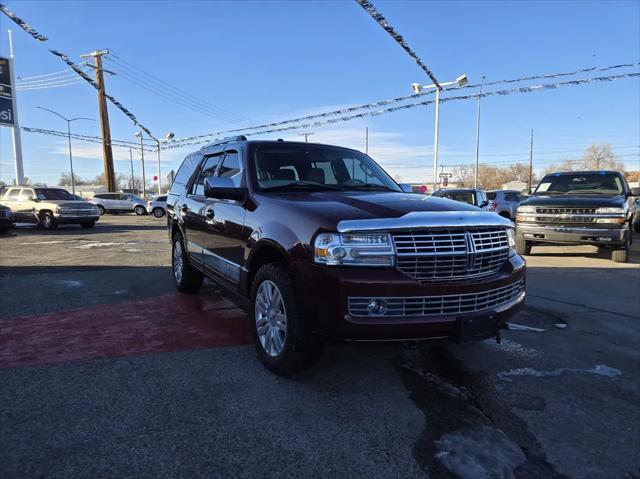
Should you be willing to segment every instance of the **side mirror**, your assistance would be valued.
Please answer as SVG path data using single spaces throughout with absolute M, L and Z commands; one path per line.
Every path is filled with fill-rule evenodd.
M 412 193 L 413 191 L 411 184 L 405 183 L 400 183 L 399 185 L 402 191 L 408 193 Z
M 489 202 L 488 201 L 484 201 L 478 206 L 481 208 L 483 208 L 489 205 Z
M 640 196 L 640 187 L 632 187 L 631 190 L 631 196 Z
M 246 188 L 236 186 L 234 182 L 231 178 L 223 177 L 208 177 L 204 179 L 204 195 L 209 198 L 234 200 L 241 201 L 245 199 L 246 193 Z

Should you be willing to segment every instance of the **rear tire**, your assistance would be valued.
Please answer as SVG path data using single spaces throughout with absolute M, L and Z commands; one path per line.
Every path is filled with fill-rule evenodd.
M 155 218 L 162 218 L 165 214 L 164 209 L 159 207 L 153 209 L 152 214 Z
M 92 222 L 85 222 L 80 224 L 83 229 L 90 229 L 94 227 L 95 225 L 95 221 L 90 221 Z
M 57 223 L 52 213 L 50 212 L 45 212 L 41 215 L 40 219 L 40 223 L 45 230 L 53 230 L 57 228 Z
M 619 263 L 624 263 L 628 262 L 628 249 L 616 249 L 612 251 L 611 257 L 612 261 Z
M 519 255 L 530 255 L 532 246 L 530 241 L 525 240 L 522 238 L 516 237 L 516 249 Z
M 197 293 L 203 285 L 204 276 L 201 272 L 195 269 L 189 264 L 188 257 L 185 249 L 183 237 L 180 233 L 175 233 L 172 240 L 172 268 L 174 285 L 179 292 L 190 294 Z
M 310 326 L 300 309 L 298 297 L 292 276 L 286 267 L 277 263 L 270 263 L 261 267 L 256 274 L 252 283 L 251 291 L 250 314 L 251 328 L 258 357 L 266 368 L 279 375 L 288 375 L 309 368 L 320 358 L 323 347 L 323 341 L 311 332 Z M 273 294 L 269 295 L 270 290 Z
M 135 214 L 140 216 L 146 214 L 146 209 L 142 206 L 139 205 L 134 208 L 134 210 Z

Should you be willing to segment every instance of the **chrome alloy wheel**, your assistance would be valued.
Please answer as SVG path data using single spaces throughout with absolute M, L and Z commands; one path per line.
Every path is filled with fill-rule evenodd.
M 182 241 L 178 240 L 174 241 L 173 254 L 173 267 L 174 277 L 177 283 L 179 283 L 182 281 L 183 273 L 183 265 L 184 261 L 183 256 L 183 250 Z
M 287 330 L 287 318 L 286 311 L 282 295 L 275 283 L 269 280 L 266 280 L 260 284 L 256 294 L 255 305 L 255 319 L 258 338 L 265 352 L 270 356 L 278 356 L 284 348 Z

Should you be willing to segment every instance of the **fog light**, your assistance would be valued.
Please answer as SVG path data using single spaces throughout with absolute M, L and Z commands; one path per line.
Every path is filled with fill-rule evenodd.
M 384 315 L 386 311 L 387 307 L 386 301 L 379 299 L 371 299 L 367 306 L 367 309 L 370 315 Z

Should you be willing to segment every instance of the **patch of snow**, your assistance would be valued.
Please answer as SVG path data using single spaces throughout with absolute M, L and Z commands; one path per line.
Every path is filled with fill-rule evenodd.
M 562 329 L 568 328 L 566 327 L 569 326 L 565 323 L 557 323 L 553 325 L 557 328 Z
M 525 462 L 526 458 L 520 447 L 506 436 L 501 430 L 486 426 L 482 426 L 476 429 L 459 431 L 446 434 L 434 442 L 440 451 L 434 455 L 450 472 L 463 479 L 511 479 L 515 478 L 514 470 Z
M 52 240 L 48 241 L 44 241 L 26 242 L 20 243 L 20 245 L 29 245 L 50 244 L 61 244 L 69 242 L 69 240 Z
M 83 282 L 78 280 L 60 280 L 59 282 L 65 286 L 68 287 L 75 288 L 79 288 L 84 286 Z
M 503 338 L 499 344 L 493 339 L 487 339 L 482 342 L 492 348 L 519 356 L 525 358 L 536 358 L 543 355 L 537 350 L 530 348 L 528 348 L 516 342 L 508 340 Z
M 550 371 L 542 371 L 531 368 L 520 368 L 498 373 L 498 377 L 503 380 L 510 382 L 512 381 L 511 377 L 516 376 L 550 377 L 557 377 L 568 372 L 593 374 L 608 377 L 615 377 L 623 374 L 621 370 L 603 365 L 599 364 L 590 369 L 570 368 L 560 368 Z
M 117 246 L 122 246 L 126 243 L 120 242 L 90 242 L 92 243 L 88 243 L 81 245 L 75 246 L 72 248 L 77 249 L 86 249 L 101 248 Z
M 507 325 L 508 326 L 508 330 L 518 331 L 539 332 L 544 332 L 547 330 L 546 329 L 527 326 L 508 322 Z

